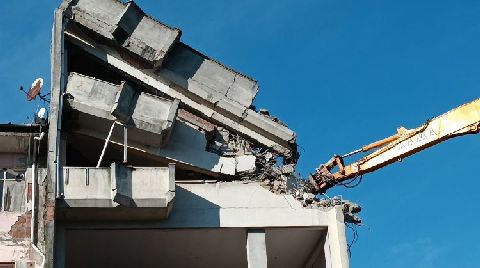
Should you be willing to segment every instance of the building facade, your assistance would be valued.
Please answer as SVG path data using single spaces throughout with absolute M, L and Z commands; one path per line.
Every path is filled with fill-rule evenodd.
M 2 182 L 2 209 L 0 217 L 0 265 L 22 267 L 348 267 L 348 260 L 344 218 L 345 206 L 341 204 L 318 207 L 306 206 L 295 193 L 298 185 L 294 174 L 298 156 L 295 133 L 265 109 L 258 110 L 252 105 L 259 88 L 256 81 L 202 54 L 181 41 L 182 32 L 149 16 L 132 1 L 124 3 L 113 0 L 65 0 L 55 12 L 51 46 L 52 84 L 48 125 L 34 124 L 28 126 L 0 125 L 0 149 L 4 175 Z

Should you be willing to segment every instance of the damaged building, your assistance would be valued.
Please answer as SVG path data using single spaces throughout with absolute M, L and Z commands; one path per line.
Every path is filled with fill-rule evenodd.
M 52 84 L 48 124 L 40 123 L 28 125 L 0 125 L 1 194 L 0 231 L 0 267 L 348 267 L 347 245 L 345 237 L 344 206 L 340 203 L 322 206 L 307 206 L 295 197 L 296 179 L 294 175 L 298 158 L 295 132 L 266 110 L 257 108 L 252 104 L 259 89 L 257 81 L 210 58 L 181 41 L 182 32 L 149 16 L 132 1 L 125 3 L 114 0 L 65 0 L 55 12 L 51 46 Z

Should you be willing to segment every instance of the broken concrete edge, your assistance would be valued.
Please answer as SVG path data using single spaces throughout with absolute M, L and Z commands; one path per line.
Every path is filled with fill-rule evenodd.
M 180 36 L 182 34 L 182 30 L 176 27 L 173 27 L 164 23 L 153 17 L 144 12 L 135 2 L 135 1 L 130 0 L 125 3 L 123 3 L 120 1 L 118 1 L 126 6 L 130 4 L 132 4 L 136 6 L 142 13 L 143 11 L 144 16 L 148 18 L 153 21 L 162 26 L 171 29 L 169 30 L 177 31 Z
M 304 180 L 297 180 L 297 186 L 295 190 L 290 192 L 294 197 L 302 203 L 303 207 L 310 208 L 322 208 L 337 207 L 341 207 L 343 215 L 343 222 L 348 223 L 359 225 L 363 222 L 358 215 L 362 209 L 361 205 L 355 202 L 345 199 L 341 196 L 335 196 L 331 198 L 325 195 L 316 195 L 311 193 L 310 187 L 308 182 Z
M 214 107 L 213 110 L 222 114 L 227 115 L 235 121 L 240 122 L 247 124 L 256 129 L 260 132 L 264 132 L 272 137 L 279 138 L 283 141 L 291 142 L 296 140 L 296 136 L 295 132 L 290 129 L 286 126 L 272 120 L 272 118 L 263 115 L 254 110 L 237 103 L 228 99 L 222 99 L 214 103 Z
M 297 146 L 291 142 L 295 140 L 295 136 L 290 137 L 289 141 L 281 140 L 273 135 L 266 135 L 265 130 L 258 128 L 264 135 L 250 129 L 236 121 L 229 118 L 213 110 L 207 106 L 203 106 L 192 100 L 192 95 L 188 96 L 185 89 L 180 89 L 163 83 L 152 77 L 153 73 L 148 74 L 148 70 L 139 70 L 120 59 L 112 55 L 107 53 L 106 56 L 101 56 L 106 52 L 103 52 L 92 44 L 86 43 L 79 37 L 72 33 L 67 32 L 67 36 L 72 43 L 92 55 L 102 60 L 113 67 L 122 71 L 134 80 L 153 90 L 159 91 L 170 96 L 181 100 L 182 104 L 187 106 L 191 109 L 198 112 L 202 117 L 212 120 L 222 125 L 226 125 L 234 130 L 239 132 L 264 145 L 272 148 L 282 153 L 292 151 L 292 148 Z M 276 141 L 270 140 L 274 137 Z M 295 152 L 297 148 L 293 148 Z
M 209 118 L 209 119 L 213 119 L 212 120 L 223 124 L 224 123 L 229 120 L 222 120 L 223 118 L 219 116 L 215 116 L 217 115 L 214 111 Z M 284 153 L 286 152 L 282 150 L 282 146 L 277 146 L 274 144 L 271 146 L 266 146 L 276 151 L 279 151 L 280 153 Z M 244 114 L 245 111 L 249 113 L 253 116 L 256 117 L 254 116 L 258 113 L 252 113 L 253 110 L 245 109 L 243 113 L 242 111 L 242 116 L 246 115 Z M 293 136 L 290 140 L 287 141 L 291 144 L 290 145 L 294 144 L 295 140 L 294 134 Z M 211 59 L 204 55 L 200 53 L 204 58 L 209 59 Z M 273 122 L 271 123 L 274 124 L 280 125 L 271 120 L 268 120 Z M 235 125 L 235 121 L 232 121 L 233 125 Z M 154 87 L 157 91 L 159 89 L 155 87 Z M 254 86 L 257 86 L 256 81 Z M 231 127 L 231 125 L 229 126 L 227 126 L 227 128 Z M 219 64 L 221 63 L 216 62 Z M 229 69 L 232 71 L 234 70 Z M 195 52 L 198 53 L 200 52 Z
M 180 42 L 174 46 L 182 46 L 187 48 L 194 53 L 201 56 L 204 59 L 212 62 L 216 64 L 226 70 L 232 73 L 236 76 L 238 76 L 246 79 L 252 82 L 253 83 L 252 87 L 252 91 L 255 92 L 255 93 L 252 99 L 252 102 L 258 92 L 258 85 L 257 81 L 253 80 L 252 78 L 245 75 L 228 67 L 217 61 L 203 54 L 184 44 Z M 291 137 L 290 137 L 286 139 L 291 141 L 292 137 Z M 229 95 L 228 91 L 226 94 Z M 251 104 L 251 100 L 249 103 Z M 244 107 L 247 108 L 249 107 Z
M 143 133 L 149 133 L 160 136 L 161 144 L 151 141 L 150 145 L 161 145 L 167 142 L 171 132 L 178 106 L 178 100 L 174 100 L 146 92 L 142 91 L 136 85 L 132 85 L 128 82 L 122 82 L 118 85 L 110 83 L 84 75 L 73 72 L 70 72 L 66 93 L 67 106 L 79 112 L 110 121 L 120 122 L 127 127 L 134 127 Z
M 204 118 L 201 113 L 193 110 L 179 109 L 179 118 L 199 128 L 206 134 L 210 133 L 216 129 L 223 127 L 230 131 L 237 132 L 234 128 L 224 124 L 217 124 L 215 117 L 209 119 L 215 122 L 211 122 L 205 119 Z M 287 162 L 292 163 L 296 163 L 299 156 L 297 152 L 297 147 L 296 142 L 294 137 L 289 143 L 289 147 L 285 148 L 277 145 L 267 146 L 250 137 L 246 135 L 241 134 L 237 134 L 242 138 L 250 142 L 258 147 L 264 147 L 272 150 L 283 155 L 285 158 L 292 159 Z
M 220 156 L 218 164 L 212 169 L 208 169 L 199 173 L 203 173 L 216 172 L 220 174 L 233 176 L 237 175 L 242 177 L 246 176 L 250 178 L 254 178 L 262 173 L 263 175 L 258 178 L 262 179 L 266 178 L 271 181 L 279 179 L 285 180 L 287 178 L 281 174 L 292 173 L 295 167 L 290 167 L 287 172 L 284 167 L 272 167 L 278 163 L 275 159 L 284 155 L 278 155 L 273 153 L 263 154 L 269 149 L 259 145 L 255 145 L 234 132 L 230 132 L 219 126 L 215 126 L 210 123 L 213 132 L 220 129 L 228 135 L 218 141 L 223 149 L 227 149 L 228 154 L 220 153 L 215 150 L 209 150 L 208 143 L 209 145 L 211 132 L 203 131 L 204 139 L 206 139 L 206 151 L 215 153 Z M 172 155 L 159 153 L 165 150 L 158 150 L 144 146 L 137 141 L 130 140 L 128 147 L 135 150 L 150 154 L 154 157 L 159 157 L 177 162 L 182 160 L 177 158 L 173 158 Z M 201 119 L 189 113 L 189 121 L 195 125 Z M 188 170 L 198 170 L 191 162 L 183 162 Z M 84 133 L 85 134 L 102 140 L 98 133 Z M 274 183 L 274 187 L 285 186 L 285 183 Z M 123 141 L 113 140 L 111 142 L 120 145 Z M 81 134 L 84 132 L 79 130 L 73 130 Z M 266 156 L 269 160 L 260 160 Z M 251 155 L 248 157 L 241 157 L 244 155 Z M 204 166 L 198 166 L 201 170 Z M 287 161 L 292 159 L 283 159 Z M 263 167 L 261 170 L 259 166 Z M 236 179 L 234 177 L 229 179 Z
M 275 129 L 271 130 L 267 130 L 271 135 L 275 136 L 282 133 L 286 131 L 286 135 L 282 136 L 281 139 L 288 141 L 292 141 L 295 137 L 294 133 L 286 128 L 282 129 L 283 126 L 271 120 L 261 120 L 264 118 L 251 114 L 247 119 L 251 124 L 256 125 L 258 124 L 259 120 L 268 125 L 272 125 Z M 249 80 L 249 81 L 253 82 L 253 91 L 255 94 L 252 100 L 253 100 L 258 92 L 258 82 L 249 77 L 239 72 L 234 70 L 211 58 L 197 51 L 189 46 L 180 42 L 177 44 L 172 44 L 172 47 L 181 45 L 185 47 L 194 53 L 200 55 L 204 59 L 208 60 L 215 63 L 220 66 L 224 69 L 233 73 L 237 76 L 237 75 Z M 243 111 L 241 111 L 241 115 L 235 112 L 234 115 L 241 118 L 240 120 L 245 120 L 246 117 L 244 113 L 248 111 L 248 107 L 244 107 Z M 227 112 L 231 112 L 231 109 L 227 109 L 226 110 L 224 106 L 222 110 Z M 230 105 L 236 106 L 234 101 Z M 228 102 L 228 100 L 223 100 Z
M 109 3 L 104 2 L 92 4 L 88 1 L 77 1 L 69 6 L 73 19 L 83 26 L 88 28 L 119 47 L 137 56 L 147 62 L 156 69 L 161 67 L 164 60 L 176 43 L 180 39 L 181 33 L 180 29 L 171 27 L 147 15 L 137 4 L 132 1 L 125 3 L 116 0 Z M 141 24 L 143 28 L 152 25 L 157 25 L 151 29 L 150 34 L 161 35 L 164 37 L 163 42 L 154 42 L 151 40 L 141 40 L 136 38 L 135 33 L 136 27 Z M 95 11 L 109 13 L 101 19 L 96 15 Z M 99 10 L 87 10 L 86 8 L 95 6 Z M 161 33 L 167 30 L 167 34 Z M 133 22 L 133 27 L 129 22 Z
M 181 45 L 190 50 L 196 54 L 202 57 L 203 59 L 208 60 L 215 63 L 220 66 L 224 69 L 244 78 L 252 82 L 254 87 L 256 88 L 256 92 L 254 97 L 252 101 L 253 101 L 258 93 L 258 88 L 259 88 L 257 80 L 232 68 L 209 56 L 184 43 L 180 41 L 177 45 Z
M 159 155 L 156 154 L 154 149 L 150 148 L 146 148 L 135 142 L 131 141 L 127 145 L 129 150 L 134 150 L 142 153 L 148 156 L 156 158 L 160 158 L 168 161 L 175 164 L 178 168 L 183 170 L 187 170 L 200 173 L 208 177 L 215 178 L 219 178 L 223 175 L 224 176 L 228 176 L 224 179 L 229 180 L 234 180 L 235 177 L 231 177 L 226 174 L 220 174 L 219 172 L 215 172 L 211 170 L 206 170 L 186 162 L 173 158 L 169 156 Z M 93 133 L 89 131 L 81 130 L 76 130 L 70 133 L 71 134 L 92 137 L 98 139 L 105 139 L 97 133 Z M 118 146 L 119 148 L 123 148 L 123 142 L 112 139 L 109 143 L 113 146 Z
M 199 116 L 209 120 L 212 120 L 219 124 L 229 128 L 235 131 L 239 131 L 239 124 L 247 127 L 253 131 L 256 135 L 251 135 L 245 134 L 251 138 L 255 139 L 255 136 L 260 135 L 277 143 L 288 150 L 290 150 L 291 144 L 296 142 L 296 134 L 291 130 L 285 126 L 278 123 L 260 114 L 255 111 L 232 100 L 224 98 L 204 106 L 210 110 L 210 111 L 206 113 L 199 110 L 185 103 L 191 110 L 189 111 L 195 113 Z M 199 92 L 189 91 L 174 83 L 169 85 L 169 87 L 183 93 L 187 98 L 195 99 L 195 97 L 205 100 L 205 98 L 198 94 Z M 210 96 L 208 92 L 201 93 L 206 96 Z M 258 142 L 263 143 L 262 141 L 257 139 Z M 263 144 L 268 146 L 268 144 Z
M 15 263 L 15 267 L 40 267 L 34 264 L 40 265 L 44 261 L 42 257 L 31 242 L 31 220 L 32 211 L 29 209 L 27 210 L 13 212 L 3 211 L 0 214 L 0 221 L 1 225 L 0 230 L 0 264 L 9 263 Z
M 119 91 L 116 95 L 116 97 L 110 112 L 113 116 L 117 118 L 120 122 L 124 124 L 128 124 L 131 119 L 132 112 L 132 102 L 138 98 L 139 92 L 132 87 L 128 81 L 122 81 L 120 85 L 118 85 Z M 71 81 L 71 77 L 70 77 L 69 81 Z
M 260 127 L 258 127 L 254 130 L 249 130 L 246 135 L 248 140 L 252 140 L 256 143 L 263 144 L 262 147 L 266 145 L 267 150 L 272 150 L 284 155 L 291 161 L 295 162 L 298 157 L 298 154 L 296 150 L 295 137 L 294 133 L 290 130 L 289 131 L 293 134 L 287 136 L 288 140 L 284 146 L 280 146 L 274 143 L 262 143 L 260 139 L 254 138 L 259 136 L 257 132 L 265 132 L 265 130 Z M 210 116 L 206 118 L 225 126 L 230 129 L 234 129 L 236 132 L 235 126 L 238 126 L 239 121 L 245 123 L 246 120 L 230 120 L 219 113 L 217 108 L 217 111 L 213 110 Z M 274 126 L 276 125 L 282 128 L 289 130 L 285 127 L 264 116 L 259 114 L 254 111 L 244 107 L 241 116 L 245 116 L 250 115 L 247 120 L 251 121 L 256 118 L 258 122 L 262 123 L 266 122 Z M 272 184 L 275 188 L 286 184 L 285 182 L 278 184 Z M 148 85 L 158 91 L 159 87 L 152 85 Z M 148 84 L 144 79 L 140 79 L 140 83 Z M 228 172 L 227 175 L 235 175 L 234 173 Z M 225 111 L 228 111 L 228 107 L 225 106 Z M 104 56 L 99 58 L 105 60 Z M 275 128 L 274 130 L 270 130 L 270 132 L 275 132 Z M 275 138 L 274 134 L 269 136 Z M 115 68 L 120 68 L 117 66 L 112 66 Z M 178 99 L 178 95 L 173 97 Z M 127 73 L 129 71 L 121 70 Z M 250 123 L 251 125 L 255 125 L 255 123 Z M 137 81 L 138 77 L 134 77 Z M 169 91 L 163 93 L 168 94 Z M 236 164 L 237 159 L 234 159 Z M 93 53 L 94 56 L 98 56 Z M 249 132 L 252 135 L 248 135 Z

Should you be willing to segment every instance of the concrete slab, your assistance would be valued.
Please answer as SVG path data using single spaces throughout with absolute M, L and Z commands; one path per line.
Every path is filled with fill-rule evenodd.
M 175 194 L 170 188 L 174 178 L 171 174 L 174 170 L 174 166 L 166 167 L 126 167 L 122 165 L 112 164 L 112 168 L 90 168 L 64 167 L 63 199 L 58 202 L 61 211 L 60 218 L 87 220 L 127 219 L 131 220 L 150 219 L 162 219 L 168 216 Z
M 148 69 L 144 69 L 140 70 L 126 61 L 115 51 L 109 48 L 88 40 L 90 39 L 85 33 L 79 32 L 72 28 L 68 28 L 66 34 L 70 42 L 71 42 L 86 52 L 119 70 L 126 73 L 133 78 L 146 85 L 181 101 L 183 105 L 199 113 L 204 117 L 229 128 L 280 153 L 292 153 L 292 147 L 297 146 L 291 143 L 292 135 L 292 131 L 279 124 L 272 121 L 274 126 L 276 123 L 280 128 L 270 128 L 270 131 L 265 129 L 262 124 L 263 120 L 255 120 L 248 122 L 242 118 L 220 107 L 212 106 L 212 102 L 218 100 L 218 95 L 208 94 L 207 90 L 200 96 L 184 88 L 189 85 L 186 81 L 183 86 L 171 83 L 169 79 L 160 74 Z M 225 97 L 224 101 L 232 101 Z M 161 72 L 167 72 L 165 67 Z M 204 100 L 206 101 L 199 101 L 199 97 Z M 286 129 L 287 133 L 282 133 Z
M 75 2 L 72 8 L 73 12 L 73 20 L 103 37 L 108 40 L 113 41 L 125 49 L 151 64 L 152 68 L 157 68 L 161 67 L 164 60 L 171 49 L 180 37 L 181 31 L 166 25 L 145 15 L 137 5 L 133 3 L 124 4 L 118 1 L 114 0 L 94 1 L 96 0 L 80 0 Z
M 120 237 L 138 237 L 129 231 L 135 231 L 149 233 L 148 237 L 155 237 L 157 232 L 163 233 L 166 229 L 173 235 L 185 237 L 183 232 L 187 230 L 195 230 L 206 235 L 217 230 L 244 230 L 243 235 L 239 236 L 240 241 L 234 240 L 227 240 L 233 243 L 241 243 L 247 250 L 247 232 L 252 229 L 260 229 L 265 230 L 265 241 L 268 263 L 276 267 L 304 267 L 308 264 L 312 267 L 331 267 L 348 268 L 348 259 L 343 218 L 342 207 L 335 207 L 327 209 L 317 209 L 303 208 L 300 202 L 287 195 L 277 195 L 268 191 L 256 183 L 245 184 L 240 182 L 209 183 L 177 182 L 175 204 L 168 219 L 161 221 L 139 222 L 91 223 L 71 222 L 65 225 L 63 230 L 82 233 L 94 237 L 108 235 L 110 240 L 104 242 L 114 245 L 122 244 Z M 160 238 L 152 239 L 150 243 L 162 243 Z M 204 260 L 222 260 L 215 255 Z M 209 251 L 210 247 L 205 245 L 197 249 Z M 173 252 L 169 253 L 163 252 L 166 258 L 172 258 Z M 187 241 L 197 244 L 191 235 Z M 142 251 L 146 259 L 151 255 Z M 174 241 L 172 246 L 177 245 Z M 216 248 L 215 244 L 210 246 Z M 241 258 L 247 259 L 245 255 Z
M 85 114 L 97 117 L 97 119 L 83 116 L 78 116 L 78 121 L 85 121 L 74 123 L 79 125 L 93 125 L 89 128 L 98 129 L 98 126 L 92 126 L 96 123 L 102 125 L 111 125 L 112 121 L 118 121 L 127 125 L 131 131 L 129 131 L 129 140 L 140 142 L 149 146 L 160 147 L 167 143 L 174 123 L 179 101 L 177 100 L 171 100 L 151 95 L 133 88 L 133 86 L 125 82 L 120 85 L 116 85 L 90 77 L 75 73 L 71 73 L 68 81 L 66 93 L 69 94 L 68 103 L 71 108 Z M 150 136 L 149 139 L 145 139 L 145 135 Z M 107 136 L 108 132 L 101 134 Z
M 236 171 L 237 173 L 248 172 L 254 171 L 256 167 L 255 162 L 256 164 L 256 157 L 253 155 L 243 155 L 241 156 L 236 156 L 235 161 L 236 159 Z
M 215 103 L 221 99 L 228 99 L 241 105 L 247 108 L 251 105 L 258 91 L 258 86 L 256 81 L 230 69 L 198 52 L 183 43 L 178 43 L 172 51 L 163 68 L 159 70 L 157 74 L 199 96 L 211 103 Z

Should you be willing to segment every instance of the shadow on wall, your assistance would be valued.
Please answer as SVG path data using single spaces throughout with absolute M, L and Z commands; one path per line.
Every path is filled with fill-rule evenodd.
M 166 228 L 215 228 L 220 227 L 220 206 L 213 203 L 177 185 L 172 209 L 167 219 L 163 220 L 158 220 L 136 221 L 135 215 L 130 214 L 133 213 L 145 216 L 145 212 L 151 215 L 157 213 L 166 213 L 166 208 L 138 208 L 128 194 L 129 185 L 124 185 L 125 190 L 121 196 L 116 196 L 117 200 L 124 204 L 129 210 L 123 210 L 121 206 L 114 208 L 102 206 L 96 207 L 78 207 L 70 208 L 68 204 L 62 199 L 57 200 L 57 205 L 63 208 L 62 212 L 58 214 L 61 219 L 69 217 L 72 223 L 76 221 L 81 221 L 82 228 L 88 228 L 89 224 L 85 224 L 85 220 L 93 221 L 91 226 L 95 227 L 100 226 L 109 229 L 121 228 L 117 226 L 130 226 L 133 228 L 149 229 Z M 118 225 L 113 226 L 106 218 L 111 219 L 121 219 Z M 124 222 L 131 219 L 134 220 L 131 222 Z M 107 212 L 109 216 L 105 216 Z
M 59 228 L 64 229 L 64 244 L 57 247 L 64 249 L 64 267 L 227 267 L 240 268 L 247 267 L 245 228 L 214 228 L 220 226 L 219 211 L 219 206 L 177 185 L 174 206 L 168 219 L 161 221 L 126 221 L 113 223 L 105 222 L 91 222 L 79 224 L 74 222 L 62 223 Z
M 220 227 L 220 206 L 209 201 L 177 185 L 176 187 L 175 198 L 173 208 L 169 217 L 166 221 L 162 222 L 162 227 L 178 227 L 182 228 L 195 227 L 204 227 L 211 228 Z
M 167 57 L 164 68 L 170 71 L 174 74 L 174 77 L 168 77 L 175 83 L 179 86 L 185 88 L 185 89 L 189 88 L 189 79 L 192 79 L 198 71 L 205 60 L 205 58 L 198 52 L 186 45 L 182 43 L 178 43 L 173 49 L 170 53 L 169 57 Z

